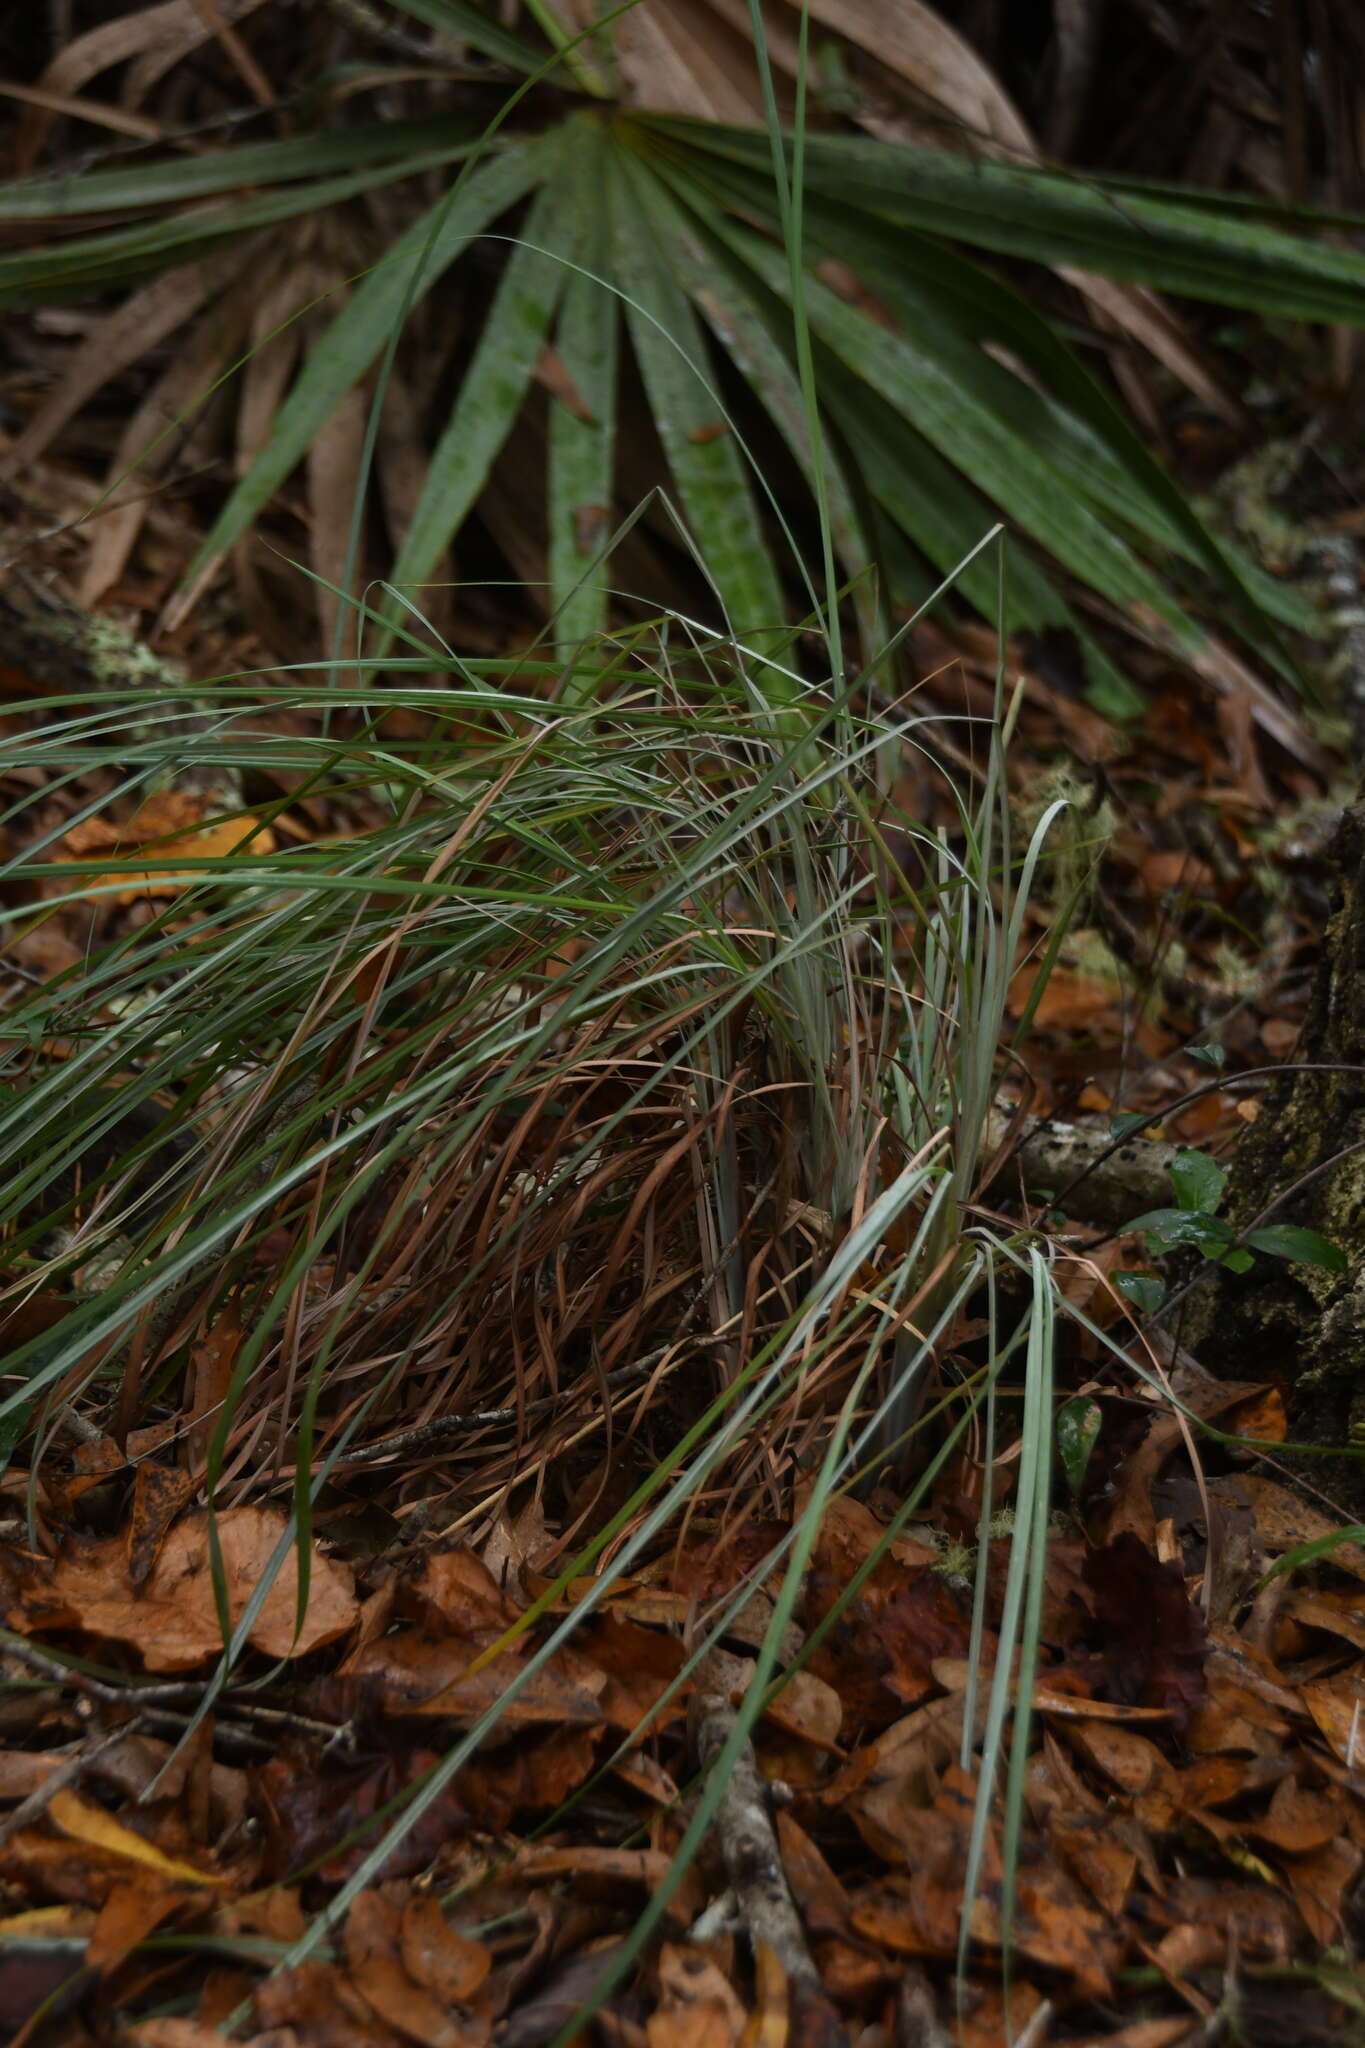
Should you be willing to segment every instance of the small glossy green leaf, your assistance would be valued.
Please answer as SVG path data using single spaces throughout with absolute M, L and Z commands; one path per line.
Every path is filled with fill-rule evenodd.
M 1179 1206 L 1182 1211 L 1214 1214 L 1220 1205 L 1227 1181 L 1227 1172 L 1206 1153 L 1192 1149 L 1178 1151 L 1168 1166 L 1169 1176 L 1175 1189 Z
M 1342 1248 L 1313 1230 L 1294 1225 L 1271 1225 L 1249 1233 L 1245 1242 L 1256 1250 L 1290 1261 L 1318 1266 L 1334 1272 L 1347 1271 L 1348 1260 Z
M 1102 1416 L 1098 1403 L 1088 1397 L 1078 1396 L 1065 1404 L 1058 1413 L 1056 1427 L 1058 1451 L 1067 1482 L 1073 1497 L 1080 1493 L 1088 1464 L 1101 1430 Z
M 1227 1269 L 1236 1274 L 1242 1274 L 1251 1270 L 1255 1262 L 1251 1253 L 1245 1249 L 1239 1248 L 1228 1252 L 1217 1261 Z M 1204 1255 L 1217 1258 L 1219 1254 L 1207 1248 Z
M 1221 1069 L 1226 1063 L 1226 1049 L 1219 1043 L 1209 1042 L 1187 1048 L 1187 1056 L 1217 1069 Z
M 1166 1298 L 1167 1288 L 1164 1279 L 1154 1273 L 1121 1272 L 1114 1275 L 1114 1285 L 1120 1294 L 1146 1315 L 1152 1316 L 1158 1313 Z
M 1226 1222 L 1201 1210 L 1188 1210 L 1177 1208 L 1164 1208 L 1144 1213 L 1125 1227 L 1131 1231 L 1140 1231 L 1159 1244 L 1167 1247 L 1186 1244 L 1227 1246 L 1232 1242 L 1234 1233 Z
M 1148 1114 L 1141 1112 L 1127 1112 L 1119 1115 L 1112 1119 L 1109 1128 L 1111 1137 L 1117 1140 L 1123 1139 L 1150 1123 L 1151 1119 Z

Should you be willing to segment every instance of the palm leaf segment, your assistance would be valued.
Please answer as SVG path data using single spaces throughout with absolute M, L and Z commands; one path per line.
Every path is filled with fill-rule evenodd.
M 805 582 L 797 548 L 720 396 L 738 371 L 808 483 L 813 467 L 795 360 L 790 283 L 766 138 L 695 121 L 626 115 L 599 106 L 572 112 L 538 133 L 479 139 L 470 120 L 402 122 L 223 150 L 183 165 L 97 173 L 76 184 L 34 178 L 0 190 L 0 218 L 32 241 L 0 259 L 0 304 L 133 284 L 426 169 L 451 181 L 351 288 L 299 364 L 269 429 L 191 564 L 191 584 L 238 542 L 354 391 L 376 374 L 400 325 L 449 275 L 478 294 L 489 264 L 469 265 L 471 245 L 493 235 L 509 242 L 496 282 L 471 308 L 478 335 L 395 548 L 391 579 L 413 602 L 443 566 L 553 348 L 545 485 L 547 606 L 562 646 L 578 645 L 604 623 L 610 594 L 604 542 L 625 508 L 615 502 L 623 365 L 632 356 L 678 505 L 730 630 L 743 639 L 780 625 Z M 806 139 L 805 296 L 827 433 L 824 491 L 838 557 L 847 576 L 880 559 L 893 603 L 915 603 L 1001 517 L 1024 543 L 1009 597 L 1011 628 L 1073 627 L 1088 647 L 1094 691 L 1111 710 L 1131 708 L 1134 696 L 1085 632 L 1088 613 L 1118 614 L 1196 662 L 1208 641 L 1191 599 L 1214 588 L 1223 613 L 1265 648 L 1267 618 L 1307 629 L 1314 615 L 1216 542 L 1098 383 L 1021 295 L 964 249 L 1030 258 L 1300 319 L 1365 324 L 1365 257 L 1265 223 L 1248 210 L 1088 184 L 1055 173 L 850 137 Z M 76 239 L 42 243 L 57 221 L 80 219 Z M 993 610 L 989 570 L 964 594 Z M 866 585 L 854 590 L 867 629 L 874 602 Z M 215 316 L 191 292 L 184 318 Z

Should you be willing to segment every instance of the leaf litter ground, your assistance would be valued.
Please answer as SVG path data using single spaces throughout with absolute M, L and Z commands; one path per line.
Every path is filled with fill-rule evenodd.
M 670 1866 L 697 1768 L 689 1727 L 699 1701 L 742 1698 L 772 1589 L 764 1564 L 782 1528 L 762 1522 L 697 1540 L 611 1591 L 593 1618 L 520 1694 L 491 1744 L 452 1782 L 314 1959 L 265 1976 L 359 1859 L 366 1828 L 505 1689 L 529 1646 L 502 1647 L 554 1547 L 533 1510 L 494 1529 L 480 1554 L 460 1543 L 356 1566 L 316 1547 L 302 1625 L 292 1576 L 281 1577 L 249 1631 L 250 1651 L 207 1720 L 182 1740 L 220 1639 L 202 1509 L 176 1520 L 144 1576 L 127 1536 L 68 1531 L 48 1558 L 8 1546 L 3 1850 L 5 2019 L 19 2037 L 46 2005 L 55 2038 L 86 2038 L 84 2011 L 178 2010 L 133 2026 L 129 2038 L 179 2048 L 206 2043 L 245 2004 L 247 2040 L 290 2026 L 300 2042 L 552 2040 Z M 1359 1549 L 1256 1590 L 1263 1568 L 1325 1521 L 1267 1478 L 1215 1480 L 1221 1543 L 1207 1609 L 1192 1600 L 1185 1549 L 1199 1545 L 1198 1508 L 1143 1445 L 1116 1469 L 1109 1513 L 1053 1534 L 1008 1976 L 1002 1974 L 1001 1852 L 991 1836 L 976 1897 L 963 1901 L 975 1792 L 967 1698 L 970 1600 L 942 1533 L 973 1526 L 970 1501 L 940 1499 L 933 1520 L 896 1541 L 760 1722 L 755 1748 L 820 1996 L 747 1950 L 743 1899 L 725 1916 L 723 1844 L 712 1844 L 674 1897 L 647 1962 L 596 2023 L 607 2040 L 681 2041 L 903 2039 L 906 2009 L 943 2010 L 965 1909 L 974 1947 L 956 2025 L 972 2044 L 1017 2035 L 1175 2043 L 1231 2010 L 1252 2039 L 1346 2022 L 1360 1997 L 1347 1963 L 1365 1834 L 1358 1749 L 1363 1672 Z M 877 1509 L 844 1500 L 825 1517 L 788 1651 L 795 1658 L 883 1533 Z M 278 1509 L 245 1506 L 220 1513 L 218 1528 L 234 1619 L 285 1524 Z M 748 1581 L 754 1593 L 728 1636 L 678 1685 L 688 1642 L 718 1601 Z M 1118 1524 L 1163 1507 L 1151 1544 Z

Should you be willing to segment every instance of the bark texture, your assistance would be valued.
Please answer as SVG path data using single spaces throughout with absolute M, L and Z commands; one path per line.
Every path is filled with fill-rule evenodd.
M 1263 1258 L 1244 1279 L 1212 1268 L 1194 1291 L 1185 1327 L 1175 1333 L 1222 1377 L 1289 1381 L 1294 1388 L 1293 1436 L 1325 1446 L 1346 1445 L 1352 1424 L 1365 1422 L 1365 796 L 1344 814 L 1332 849 L 1337 882 L 1308 1024 L 1297 1056 L 1308 1069 L 1285 1078 L 1241 1143 L 1233 1170 L 1226 1214 L 1238 1230 L 1246 1229 L 1274 1202 L 1273 1222 L 1307 1225 L 1339 1245 L 1348 1258 L 1345 1274 Z M 1365 1479 L 1352 1461 L 1329 1473 L 1318 1464 L 1316 1474 L 1340 1499 L 1365 1500 Z

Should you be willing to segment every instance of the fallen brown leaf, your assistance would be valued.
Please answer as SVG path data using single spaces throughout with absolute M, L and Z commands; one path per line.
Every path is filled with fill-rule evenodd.
M 1350 1899 L 1355 1895 L 1365 1857 L 1355 1843 L 1338 1836 L 1311 1854 L 1286 1860 L 1283 1872 L 1312 1940 L 1322 1950 L 1339 1944 L 1345 1940 Z
M 1365 1749 L 1365 1666 L 1358 1666 L 1353 1670 L 1310 1682 L 1303 1686 L 1301 1695 L 1304 1705 L 1336 1756 L 1352 1770 L 1359 1768 Z
M 1256 1534 L 1264 1551 L 1272 1557 L 1335 1533 L 1343 1525 L 1320 1511 L 1277 1482 L 1254 1475 L 1239 1475 L 1239 1487 L 1250 1501 Z M 1365 1546 L 1342 1541 L 1329 1552 L 1332 1565 L 1359 1578 L 1365 1578 Z
M 115 1886 L 99 1911 L 86 1953 L 86 1963 L 107 1975 L 121 1964 L 136 1945 L 169 1919 L 182 1916 L 186 1907 L 196 1904 L 196 1894 L 182 1885 L 169 1884 L 155 1872 L 145 1872 Z
M 445 2001 L 411 1977 L 404 1966 L 402 1946 L 402 1917 L 397 1908 L 375 1891 L 364 1891 L 356 1898 L 346 1919 L 343 1940 L 350 1983 L 382 2020 L 420 2048 L 469 2048 L 472 2032 L 448 2013 Z M 486 2029 L 478 2029 L 476 2034 L 486 2036 Z
M 8 1623 L 24 1634 L 71 1628 L 131 1645 L 151 1672 L 189 1671 L 222 1651 L 222 1637 L 210 1573 L 209 1516 L 205 1511 L 180 1522 L 170 1533 L 140 1594 L 130 1583 L 125 1540 L 119 1537 L 69 1545 L 48 1569 L 33 1568 Z M 303 1656 L 348 1633 L 359 1611 L 349 1569 L 317 1550 L 312 1556 L 307 1611 L 296 1633 L 299 1559 L 291 1547 L 249 1631 L 249 1641 L 261 1654 L 280 1659 Z M 234 1623 L 257 1588 L 288 1525 L 283 1513 L 272 1507 L 245 1506 L 220 1513 L 216 1520 L 230 1613 Z
M 403 1962 L 410 1978 L 436 1995 L 445 2005 L 467 2005 L 487 1979 L 492 1959 L 483 1943 L 465 1938 L 454 1929 L 434 1898 L 414 1895 L 404 1904 L 400 1937 Z
M 664 1946 L 658 1961 L 659 2004 L 645 2026 L 649 2048 L 739 2048 L 745 2034 L 745 2014 L 727 1978 L 701 1947 Z
M 127 1536 L 129 1581 L 134 1587 L 145 1583 L 153 1571 L 162 1541 L 176 1517 L 186 1505 L 194 1489 L 192 1476 L 179 1468 L 159 1465 L 149 1459 L 135 1466 L 133 1492 Z

